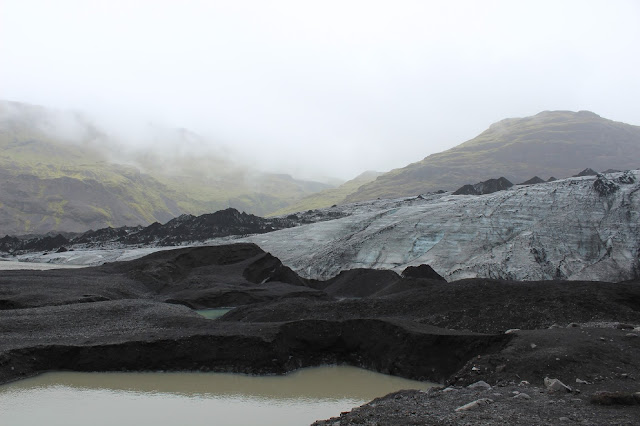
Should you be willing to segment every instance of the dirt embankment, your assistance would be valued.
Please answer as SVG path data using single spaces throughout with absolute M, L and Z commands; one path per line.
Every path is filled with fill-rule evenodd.
M 233 323 L 207 320 L 186 307 L 152 301 L 123 300 L 38 308 L 0 311 L 0 322 L 2 326 L 0 349 L 0 383 L 49 370 L 104 371 L 194 370 L 243 372 L 255 374 L 282 373 L 303 367 L 327 364 L 347 364 L 414 379 L 444 381 L 477 354 L 499 350 L 510 340 L 510 336 L 458 332 L 412 323 L 372 319 L 357 319 L 341 321 L 311 320 L 271 323 Z

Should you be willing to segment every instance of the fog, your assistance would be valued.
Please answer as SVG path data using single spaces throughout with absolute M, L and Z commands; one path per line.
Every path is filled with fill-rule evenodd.
M 588 110 L 614 120 L 640 125 L 638 70 L 640 66 L 640 3 L 633 1 L 384 1 L 109 1 L 55 1 L 3 0 L 0 4 L 0 98 L 83 112 L 105 128 L 114 129 L 131 149 L 150 143 L 146 130 L 149 123 L 164 128 L 186 128 L 201 136 L 211 149 L 263 170 L 289 173 L 299 178 L 337 177 L 347 180 L 366 170 L 388 171 L 464 142 L 502 118 L 532 115 L 544 110 Z M 162 142 L 156 149 L 173 153 L 175 149 Z

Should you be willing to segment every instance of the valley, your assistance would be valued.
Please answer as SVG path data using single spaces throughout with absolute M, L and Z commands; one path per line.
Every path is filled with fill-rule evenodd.
M 592 113 L 546 112 L 533 117 L 500 121 L 475 139 L 442 154 L 385 174 L 368 172 L 334 188 L 282 175 L 240 171 L 223 159 L 184 157 L 172 166 L 153 156 L 139 159 L 135 166 L 108 162 L 94 143 L 105 136 L 83 124 L 85 143 L 71 147 L 67 141 L 49 139 L 32 128 L 35 118 L 3 121 L 0 193 L 0 290 L 0 383 L 9 383 L 51 371 L 98 372 L 144 372 L 155 371 L 281 375 L 309 367 L 332 365 L 356 367 L 439 386 L 421 390 L 399 390 L 353 409 L 321 416 L 339 416 L 315 424 L 432 424 L 544 424 L 555 424 L 565 417 L 586 424 L 633 423 L 637 417 L 640 345 L 640 171 L 635 168 L 637 127 L 607 121 Z M 595 133 L 618 144 L 608 157 L 586 136 Z M 580 156 L 549 166 L 547 161 L 580 144 Z M 194 142 L 198 137 L 183 130 L 165 137 Z M 219 175 L 206 174 L 204 164 L 219 164 Z M 39 117 L 51 113 L 13 105 Z M 430 166 L 434 159 L 441 158 L 440 169 Z M 548 138 L 541 149 L 538 137 Z
M 46 108 L 17 102 L 0 101 L 0 229 L 6 235 L 29 235 L 53 232 L 84 232 L 108 227 L 147 226 L 155 222 L 164 223 L 183 214 L 202 215 L 229 208 L 261 216 L 277 216 L 359 202 L 412 196 L 439 191 L 454 191 L 463 185 L 500 177 L 519 184 L 535 176 L 562 178 L 574 175 L 587 166 L 599 171 L 636 169 L 640 166 L 635 159 L 640 157 L 640 127 L 606 119 L 587 111 L 545 111 L 530 117 L 505 119 L 492 125 L 474 139 L 410 165 L 384 173 L 367 171 L 346 182 L 333 179 L 328 183 L 294 178 L 289 174 L 266 172 L 231 157 L 223 145 L 185 129 L 175 129 L 149 124 L 134 136 L 122 137 L 116 129 L 101 127 L 80 113 Z
M 143 2 L 1 0 L 0 13 L 0 426 L 172 425 L 453 426 L 640 425 L 640 110 L 638 1 L 363 1 L 195 1 Z
M 145 226 L 155 222 L 165 222 L 182 214 L 204 214 L 231 207 L 262 215 L 284 207 L 308 195 L 333 187 L 325 183 L 295 179 L 287 174 L 263 172 L 256 168 L 245 166 L 229 158 L 220 146 L 208 147 L 206 139 L 185 129 L 175 129 L 149 125 L 132 141 L 118 134 L 117 129 L 101 128 L 80 113 L 57 110 L 16 102 L 0 101 L 0 229 L 7 235 L 41 234 L 53 231 L 64 232 L 80 232 L 107 227 Z M 126 148 L 135 141 L 137 148 Z

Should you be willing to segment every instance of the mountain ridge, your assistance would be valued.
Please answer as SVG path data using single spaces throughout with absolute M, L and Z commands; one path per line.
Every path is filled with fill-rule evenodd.
M 533 116 L 520 118 L 509 118 L 498 121 L 474 138 L 443 152 L 432 154 L 419 161 L 391 171 L 364 185 L 345 198 L 344 202 L 351 202 L 414 195 L 439 190 L 453 190 L 465 184 L 482 181 L 497 176 L 502 176 L 513 182 L 521 182 L 535 175 L 567 177 L 579 172 L 587 165 L 598 170 L 613 168 L 622 170 L 638 168 L 640 155 L 640 127 L 603 118 L 590 111 L 544 111 Z

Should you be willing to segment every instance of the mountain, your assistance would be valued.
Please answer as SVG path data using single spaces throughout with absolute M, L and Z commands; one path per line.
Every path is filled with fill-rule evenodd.
M 262 215 L 289 205 L 312 193 L 329 188 L 327 184 L 297 180 L 288 175 L 267 173 L 242 167 L 225 157 L 221 149 L 212 150 L 204 139 L 185 129 L 167 129 L 152 125 L 132 144 L 100 128 L 81 114 L 14 102 L 0 101 L 0 234 L 42 234 L 54 231 L 80 232 L 107 227 L 146 225 L 156 222 L 165 222 L 182 214 L 202 214 L 231 207 Z M 128 146 L 143 146 L 134 150 Z
M 522 182 L 533 176 L 545 176 L 566 177 L 574 175 L 586 167 L 590 167 L 600 171 L 611 168 L 622 170 L 640 168 L 640 127 L 609 120 L 587 111 L 574 112 L 568 111 L 545 111 L 531 117 L 506 119 L 492 125 L 477 137 L 446 151 L 428 156 L 420 161 L 399 169 L 393 170 L 362 186 L 343 201 L 348 202 L 413 195 L 440 190 L 454 190 L 463 185 L 481 181 L 498 176 L 503 176 L 511 182 Z
M 323 208 L 342 203 L 347 197 L 359 189 L 363 185 L 376 179 L 383 173 L 372 171 L 366 171 L 355 178 L 344 183 L 336 188 L 327 189 L 307 196 L 297 202 L 290 205 L 284 208 L 271 213 L 270 216 L 286 215 L 287 214 L 306 211 L 312 209 L 316 209 Z
M 71 231 L 115 225 L 129 225 L 149 223 L 155 220 L 165 221 L 179 214 L 181 210 L 172 198 L 169 190 L 156 180 L 133 167 L 108 163 L 106 154 L 99 144 L 92 143 L 103 135 L 94 127 L 75 114 L 58 112 L 35 106 L 16 103 L 0 102 L 0 231 L 4 233 L 15 233 L 46 232 L 54 230 Z

